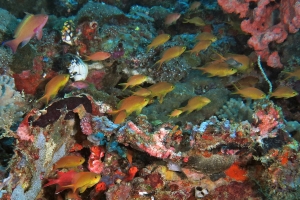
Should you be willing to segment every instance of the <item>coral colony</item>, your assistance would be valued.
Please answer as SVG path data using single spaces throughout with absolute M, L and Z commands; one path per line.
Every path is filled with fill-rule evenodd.
M 191 200 L 195 199 L 212 200 L 231 200 L 254 199 L 295 200 L 300 198 L 300 156 L 299 152 L 300 130 L 300 52 L 298 42 L 300 38 L 300 0 L 167 0 L 71 1 L 56 0 L 50 2 L 24 0 L 21 7 L 19 1 L 0 1 L 0 130 L 0 199 L 6 200 L 101 199 L 124 199 Z

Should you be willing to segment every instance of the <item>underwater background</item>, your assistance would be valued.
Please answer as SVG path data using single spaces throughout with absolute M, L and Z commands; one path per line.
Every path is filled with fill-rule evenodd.
M 298 46 L 300 22 L 300 0 L 107 0 L 103 1 L 87 0 L 0 0 L 0 199 L 27 200 L 81 199 L 85 200 L 108 199 L 166 200 L 170 199 L 191 200 L 195 199 L 212 200 L 272 199 L 289 200 L 300 199 L 299 145 L 300 137 L 300 50 Z

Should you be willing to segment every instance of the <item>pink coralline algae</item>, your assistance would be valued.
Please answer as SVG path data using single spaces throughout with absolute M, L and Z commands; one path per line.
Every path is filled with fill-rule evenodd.
M 254 49 L 258 55 L 260 55 L 262 60 L 267 62 L 268 66 L 276 68 L 284 67 L 280 61 L 280 58 L 277 51 L 271 52 L 268 46 L 271 42 L 281 43 L 284 42 L 288 35 L 288 33 L 296 33 L 300 27 L 300 0 L 285 0 L 280 2 L 269 0 L 218 0 L 219 5 L 222 7 L 225 12 L 239 14 L 241 18 L 250 17 L 242 21 L 241 25 L 241 29 L 245 32 L 251 34 L 252 36 L 248 41 L 248 45 Z M 276 24 L 274 22 L 274 12 L 278 11 L 280 12 L 280 22 Z M 256 3 L 257 7 L 252 10 L 250 8 L 250 3 Z
M 255 116 L 254 114 L 257 123 L 256 127 L 252 127 L 252 132 L 258 132 L 261 138 L 271 137 L 275 137 L 276 136 L 278 131 L 278 127 L 282 124 L 283 124 L 282 120 L 280 119 L 280 115 L 277 109 L 271 106 L 266 107 L 268 108 L 263 109 L 259 109 L 255 112 Z
M 92 118 L 91 114 L 87 113 L 83 116 L 83 117 L 80 122 L 80 126 L 82 131 L 85 135 L 90 135 L 94 132 L 93 131 L 91 124 Z
M 32 110 L 25 116 L 23 120 L 20 124 L 16 132 L 18 136 L 21 139 L 19 140 L 23 140 L 33 142 L 34 140 L 34 135 L 31 134 L 31 129 L 30 129 L 28 120 L 29 118 L 37 113 L 37 109 L 34 109 Z
M 150 155 L 158 158 L 162 158 L 163 159 L 168 158 L 175 161 L 181 159 L 181 154 L 180 152 L 176 153 L 174 148 L 172 147 L 167 148 L 165 144 L 164 143 L 165 139 L 168 135 L 169 131 L 164 128 L 161 128 L 157 131 L 152 134 L 147 134 L 136 125 L 132 122 L 130 121 L 123 127 L 122 127 L 118 133 L 117 137 L 117 141 L 126 145 L 130 144 L 133 148 L 146 152 Z
M 102 163 L 101 158 L 104 157 L 105 151 L 104 153 L 104 148 L 100 146 L 94 146 L 90 148 L 91 152 L 90 157 L 89 155 L 88 165 L 88 169 L 92 172 L 99 174 L 103 171 L 104 167 L 104 163 Z

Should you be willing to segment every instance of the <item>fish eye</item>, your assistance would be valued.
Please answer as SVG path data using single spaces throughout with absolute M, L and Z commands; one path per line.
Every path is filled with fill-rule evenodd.
M 297 94 L 297 92 L 293 92 L 292 94 Z
M 234 71 L 234 68 L 229 69 L 232 71 Z

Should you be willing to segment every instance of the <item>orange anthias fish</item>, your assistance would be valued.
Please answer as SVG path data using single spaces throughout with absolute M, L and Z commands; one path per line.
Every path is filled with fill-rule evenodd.
M 285 99 L 293 97 L 298 95 L 298 92 L 297 92 L 291 88 L 290 88 L 286 86 L 280 86 L 278 87 L 277 87 L 273 93 L 272 92 L 271 97 L 280 98 L 285 98 Z
M 196 96 L 194 97 L 190 99 L 189 98 L 188 104 L 184 107 L 178 109 L 183 111 L 181 112 L 187 112 L 187 114 L 188 114 L 195 110 L 199 110 L 203 108 L 205 106 L 211 102 L 211 100 L 205 97 L 201 96 Z
M 127 116 L 131 114 L 133 112 L 137 112 L 135 113 L 140 114 L 142 110 L 149 102 L 149 98 L 138 96 L 130 96 L 120 101 L 117 107 L 119 109 L 109 112 L 109 113 L 114 115 L 115 114 L 119 113 L 120 111 L 125 110 L 127 114 Z
M 152 98 L 154 97 L 158 97 L 160 103 L 164 102 L 163 101 L 163 99 L 167 93 L 171 92 L 175 87 L 174 85 L 166 82 L 161 82 L 157 83 L 147 88 L 151 91 L 151 93 L 150 97 Z
M 167 115 L 171 118 L 172 117 L 179 117 L 179 116 L 183 111 L 179 109 L 176 109 L 172 111 L 170 115 Z
M 204 67 L 196 68 L 194 69 L 198 69 L 202 71 L 204 72 L 202 73 L 206 73 L 210 74 L 209 77 L 217 76 L 219 77 L 223 77 L 232 75 L 236 73 L 238 71 L 235 68 L 229 67 L 229 65 L 225 62 L 218 60 L 216 61 L 214 61 L 205 65 Z
M 191 23 L 197 26 L 205 26 L 206 25 L 204 21 L 199 17 L 195 17 L 191 19 L 187 19 L 185 18 L 183 22 L 184 23 Z
M 262 99 L 266 98 L 266 94 L 260 90 L 256 88 L 252 87 L 242 88 L 244 89 L 239 89 L 234 85 L 237 91 L 232 94 L 238 94 L 245 98 L 248 98 L 256 100 L 258 99 Z
M 25 17 L 19 25 L 15 31 L 14 39 L 6 42 L 2 44 L 10 47 L 14 53 L 16 52 L 17 48 L 22 41 L 22 46 L 26 45 L 35 34 L 36 36 L 39 41 L 42 37 L 42 29 L 46 23 L 48 19 L 48 15 L 42 14 L 34 15 L 27 13 Z
M 146 88 L 140 88 L 134 92 L 132 92 L 132 95 L 139 96 L 141 96 L 146 97 L 151 95 L 151 91 Z
M 120 111 L 114 116 L 113 121 L 115 124 L 120 124 L 124 122 L 127 116 L 126 110 L 122 110 Z
M 57 94 L 59 90 L 60 90 L 65 86 L 69 79 L 70 75 L 68 74 L 61 74 L 54 77 L 47 83 L 45 88 L 45 92 L 44 96 L 39 99 L 38 101 L 39 101 L 45 102 L 46 106 L 49 102 L 49 100 L 53 99 Z
M 188 51 L 188 52 L 192 53 L 196 53 L 198 55 L 199 52 L 203 50 L 205 50 L 211 45 L 212 41 L 210 40 L 202 40 L 200 41 L 195 45 L 193 49 Z
M 60 188 L 65 185 L 69 185 L 72 184 L 74 176 L 78 173 L 72 170 L 67 172 L 62 172 L 58 171 L 57 174 L 58 179 L 48 179 L 48 183 L 43 186 L 44 187 L 45 187 L 56 184 L 58 185 L 55 192 L 57 194 L 64 190 L 64 189 Z
M 60 159 L 55 163 L 53 168 L 55 169 L 62 168 L 68 168 L 75 167 L 79 166 L 84 163 L 85 159 L 81 156 L 69 155 L 71 156 L 65 156 Z
M 186 47 L 182 46 L 175 46 L 170 48 L 165 51 L 164 52 L 162 58 L 155 63 L 155 64 L 159 64 L 159 68 L 157 69 L 160 69 L 162 64 L 164 63 L 162 62 L 166 62 L 172 59 L 180 56 L 186 49 Z
M 189 8 L 190 11 L 198 9 L 201 4 L 199 1 L 196 1 L 192 2 L 192 3 Z
M 92 172 L 78 172 L 80 173 L 76 173 L 73 178 L 72 183 L 68 185 L 64 185 L 60 187 L 63 189 L 72 189 L 73 193 L 75 193 L 78 188 L 79 190 L 79 192 L 82 193 L 88 188 L 92 187 L 100 181 L 101 177 L 100 175 Z
M 211 33 L 206 32 L 202 32 L 204 33 L 201 33 L 197 36 L 196 36 L 195 40 L 200 40 L 198 41 L 205 40 L 209 40 L 213 42 L 215 42 L 217 39 L 217 37 Z
M 283 70 L 283 73 L 287 73 L 288 75 L 284 80 L 288 79 L 292 77 L 296 77 L 297 80 L 300 79 L 300 69 L 298 69 L 292 72 L 284 72 Z
M 124 86 L 123 90 L 124 90 L 128 87 L 132 88 L 133 87 L 139 85 L 143 83 L 147 80 L 148 77 L 144 75 L 138 74 L 139 75 L 134 75 L 130 77 L 127 81 L 127 83 L 121 83 L 118 85 L 122 85 Z
M 176 21 L 180 18 L 181 14 L 179 13 L 173 13 L 168 15 L 167 15 L 165 19 L 165 25 L 168 26 L 174 23 L 176 23 Z
M 152 41 L 150 45 L 147 46 L 147 52 L 152 48 L 156 48 L 158 46 L 162 45 L 169 40 L 171 36 L 168 34 L 161 34 L 159 35 Z
M 107 52 L 97 52 L 88 56 L 85 56 L 85 61 L 91 61 L 89 60 L 94 61 L 100 61 L 105 60 L 109 58 L 110 58 L 111 54 Z

